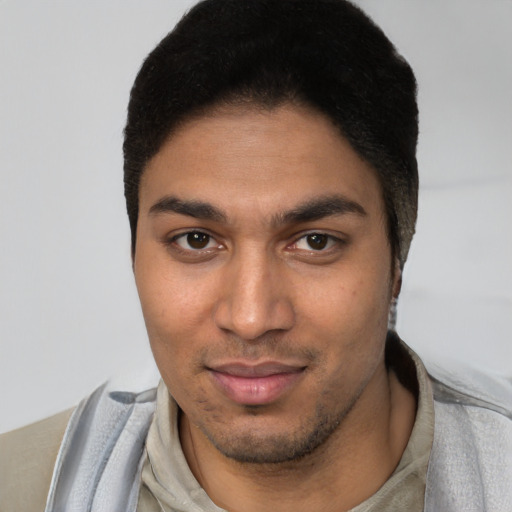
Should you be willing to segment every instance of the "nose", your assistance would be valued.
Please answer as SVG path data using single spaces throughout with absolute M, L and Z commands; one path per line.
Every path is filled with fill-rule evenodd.
M 287 292 L 287 284 L 277 262 L 271 262 L 269 257 L 252 255 L 247 257 L 240 256 L 227 267 L 223 279 L 224 283 L 214 313 L 214 320 L 218 328 L 232 333 L 245 341 L 254 341 L 265 334 L 272 332 L 291 330 L 295 321 L 295 315 L 292 301 Z

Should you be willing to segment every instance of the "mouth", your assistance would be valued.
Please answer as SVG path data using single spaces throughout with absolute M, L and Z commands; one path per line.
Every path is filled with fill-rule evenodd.
M 213 380 L 218 389 L 230 400 L 241 405 L 265 405 L 276 401 L 294 386 L 303 376 L 306 367 L 284 364 L 276 362 L 269 362 L 253 365 L 235 362 L 216 366 L 208 369 Z

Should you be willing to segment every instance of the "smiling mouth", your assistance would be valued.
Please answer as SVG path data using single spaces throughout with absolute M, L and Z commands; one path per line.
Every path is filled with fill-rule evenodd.
M 265 405 L 274 402 L 281 397 L 302 378 L 306 367 L 289 365 L 273 362 L 254 365 L 248 365 L 237 363 L 224 364 L 208 369 L 217 388 L 230 400 L 241 405 Z

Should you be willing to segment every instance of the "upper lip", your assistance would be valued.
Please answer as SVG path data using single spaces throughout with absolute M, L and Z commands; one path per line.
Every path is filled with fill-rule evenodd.
M 289 373 L 297 373 L 304 370 L 305 366 L 276 362 L 272 361 L 255 364 L 250 364 L 242 362 L 232 362 L 220 364 L 208 368 L 213 371 L 238 377 L 255 378 L 267 377 L 273 375 Z

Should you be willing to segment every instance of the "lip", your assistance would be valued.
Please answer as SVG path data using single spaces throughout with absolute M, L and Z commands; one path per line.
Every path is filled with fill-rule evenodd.
M 233 402 L 243 405 L 265 405 L 274 402 L 287 392 L 303 375 L 305 367 L 273 362 L 269 362 L 253 365 L 237 362 L 233 362 L 209 368 L 210 373 L 217 387 Z

